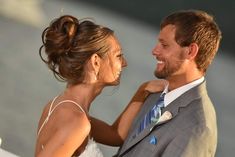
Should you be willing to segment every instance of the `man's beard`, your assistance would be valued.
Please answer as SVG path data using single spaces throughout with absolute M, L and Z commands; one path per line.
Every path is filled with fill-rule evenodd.
M 183 62 L 181 61 L 183 60 L 178 60 L 180 61 L 175 61 L 175 63 L 173 64 L 171 64 L 167 61 L 165 61 L 165 64 L 162 70 L 161 71 L 157 71 L 157 68 L 154 72 L 154 74 L 157 78 L 161 79 L 165 79 L 171 76 L 181 68 Z

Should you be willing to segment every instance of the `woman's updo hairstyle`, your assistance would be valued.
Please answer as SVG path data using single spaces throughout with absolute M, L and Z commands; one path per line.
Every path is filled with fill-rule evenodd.
M 71 84 L 76 84 L 82 82 L 84 78 L 84 67 L 86 63 L 94 53 L 102 57 L 107 53 L 109 49 L 109 45 L 107 41 L 107 37 L 113 36 L 113 31 L 106 27 L 100 26 L 89 20 L 79 20 L 72 16 L 68 15 L 64 15 L 52 21 L 50 25 L 43 31 L 42 36 L 42 40 L 43 44 L 40 49 L 39 52 L 41 58 L 48 66 L 53 72 L 56 78 L 61 81 L 65 81 Z M 43 56 L 42 52 L 43 48 L 46 55 Z

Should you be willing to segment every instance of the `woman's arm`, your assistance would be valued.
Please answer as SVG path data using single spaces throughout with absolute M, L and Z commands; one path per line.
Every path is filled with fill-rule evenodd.
M 154 81 L 149 81 L 142 84 L 136 92 L 127 106 L 124 110 L 116 120 L 111 126 L 108 124 L 102 121 L 92 117 L 91 122 L 92 131 L 92 135 L 97 142 L 108 145 L 115 146 L 121 146 L 126 137 L 133 121 L 136 115 L 139 111 L 145 100 L 150 93 L 158 92 L 163 90 L 165 86 L 166 82 L 165 80 L 152 80 Z

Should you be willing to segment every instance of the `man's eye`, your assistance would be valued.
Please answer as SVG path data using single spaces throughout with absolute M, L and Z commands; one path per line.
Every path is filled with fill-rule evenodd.
M 166 44 L 162 44 L 163 47 L 167 47 L 169 45 Z

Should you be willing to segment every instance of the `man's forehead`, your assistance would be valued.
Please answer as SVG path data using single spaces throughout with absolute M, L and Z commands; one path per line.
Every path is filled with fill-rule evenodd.
M 162 29 L 160 31 L 158 36 L 158 40 L 164 40 L 162 41 L 167 40 L 167 38 L 171 37 L 172 38 L 176 37 L 175 36 L 176 27 L 173 25 L 168 25 L 166 26 Z

